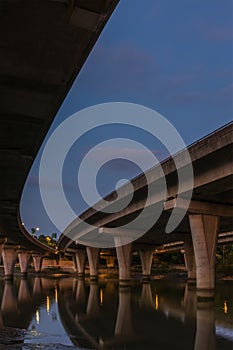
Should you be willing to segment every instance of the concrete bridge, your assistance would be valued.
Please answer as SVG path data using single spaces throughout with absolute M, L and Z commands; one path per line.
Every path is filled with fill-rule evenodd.
M 215 285 L 215 256 L 218 234 L 225 234 L 232 231 L 232 216 L 233 212 L 232 201 L 232 191 L 233 171 L 232 154 L 233 124 L 231 123 L 218 130 L 191 145 L 188 149 L 192 161 L 194 174 L 194 184 L 192 198 L 185 217 L 175 230 L 170 234 L 165 234 L 165 228 L 173 208 L 183 210 L 186 202 L 177 201 L 177 177 L 173 159 L 169 158 L 161 164 L 166 177 L 167 189 L 167 198 L 162 204 L 164 208 L 162 213 L 155 225 L 142 236 L 132 243 L 124 245 L 115 244 L 119 268 L 119 278 L 121 284 L 128 284 L 130 279 L 130 267 L 132 250 L 140 250 L 143 275 L 147 279 L 150 275 L 153 250 L 162 244 L 183 241 L 185 257 L 189 281 L 196 282 L 199 297 L 212 298 Z M 113 214 L 104 213 L 100 210 L 104 207 L 102 202 L 97 203 L 95 209 L 91 208 L 70 224 L 59 239 L 59 249 L 65 252 L 69 250 L 72 251 L 77 261 L 77 266 L 80 276 L 84 273 L 85 260 L 87 255 L 89 262 L 91 278 L 96 278 L 98 274 L 98 267 L 99 249 L 87 244 L 95 237 L 101 241 L 101 235 L 110 236 L 117 242 L 125 236 L 129 236 L 135 233 L 120 228 L 126 223 L 133 219 L 138 214 L 145 204 L 145 199 L 147 195 L 147 185 L 144 174 L 131 181 L 135 192 L 133 198 L 125 209 Z M 149 170 L 151 182 L 154 182 L 154 191 L 150 199 L 150 215 L 153 216 L 157 205 L 161 205 L 160 182 L 160 174 L 156 167 Z M 124 200 L 129 194 L 131 187 L 126 185 L 121 188 L 121 195 L 119 201 Z M 115 191 L 105 198 L 110 208 L 112 199 L 117 197 Z M 186 153 L 181 151 L 176 156 L 181 162 Z M 90 223 L 89 230 L 83 228 L 82 221 Z M 137 225 L 135 231 L 141 230 Z
M 22 1 L 0 1 L 0 92 L 1 96 L 0 103 L 0 236 L 2 237 L 4 266 L 11 265 L 4 270 L 7 275 L 11 275 L 17 250 L 20 248 L 28 251 L 39 254 L 53 254 L 54 250 L 41 243 L 27 232 L 22 224 L 19 212 L 19 206 L 21 195 L 27 176 L 41 144 L 60 106 L 109 18 L 119 0 L 80 0 L 76 1 L 64 0 L 34 0 Z

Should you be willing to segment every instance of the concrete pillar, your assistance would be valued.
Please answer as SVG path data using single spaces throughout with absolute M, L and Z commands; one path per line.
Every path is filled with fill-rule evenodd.
M 184 241 L 184 256 L 185 264 L 188 276 L 188 283 L 192 284 L 196 283 L 196 265 L 194 251 L 192 239 L 189 239 Z
M 43 257 L 41 255 L 37 254 L 33 254 L 32 256 L 34 264 L 35 272 L 37 273 L 41 272 Z
M 75 255 L 76 262 L 78 275 L 79 278 L 83 278 L 85 274 L 85 270 L 86 256 L 86 250 L 82 249 L 79 249 Z
M 214 297 L 215 279 L 215 264 L 216 256 L 215 258 L 218 233 L 218 229 L 219 217 L 210 215 L 196 214 L 190 214 L 189 219 L 192 236 L 195 257 L 196 265 L 197 289 L 197 297 L 207 299 Z
M 72 256 L 73 266 L 74 272 L 78 272 L 78 270 L 76 258 L 75 254 L 73 255 Z
M 115 241 L 117 257 L 118 261 L 119 271 L 119 280 L 120 286 L 129 285 L 130 283 L 130 270 L 132 254 L 132 243 L 131 243 L 124 245 L 120 245 L 122 241 L 121 237 L 115 237 Z
M 4 245 L 2 252 L 2 256 L 4 267 L 5 278 L 8 279 L 9 279 L 13 278 L 14 270 L 15 263 L 17 258 L 17 251 L 19 248 L 19 246 Z
M 4 244 L 0 244 L 0 261 L 1 263 L 2 256 L 2 252 Z
M 7 243 L 7 238 L 6 237 L 2 237 L 1 239 L 0 237 L 0 260 L 1 262 L 2 255 L 2 251 L 5 243 Z
M 19 261 L 21 273 L 22 276 L 26 276 L 28 271 L 28 265 L 30 257 L 30 253 L 29 253 L 26 251 L 19 251 L 18 254 Z
M 140 255 L 142 267 L 142 274 L 143 280 L 149 280 L 150 278 L 151 272 L 151 268 L 153 256 L 153 250 L 140 250 Z
M 98 269 L 99 251 L 100 250 L 99 248 L 91 247 L 86 247 L 86 250 L 89 264 L 90 272 L 90 278 L 91 280 L 95 280 L 98 279 Z
M 195 339 L 194 350 L 200 350 L 198 349 L 205 350 L 215 350 L 216 348 L 215 324 L 215 314 L 214 303 L 210 302 L 201 303 L 197 302 L 196 319 L 196 334 Z

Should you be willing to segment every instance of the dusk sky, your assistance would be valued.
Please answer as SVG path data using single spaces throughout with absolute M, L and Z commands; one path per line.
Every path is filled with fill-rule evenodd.
M 101 35 L 58 113 L 48 135 L 64 120 L 74 113 L 89 106 L 109 102 L 131 102 L 152 108 L 169 120 L 178 131 L 187 145 L 188 145 L 232 120 L 233 104 L 233 44 L 233 9 L 232 0 L 145 0 L 121 0 Z M 161 160 L 167 156 L 167 151 L 158 141 L 148 134 L 132 127 L 106 126 L 85 135 L 71 150 L 67 157 L 64 169 L 64 184 L 70 204 L 78 215 L 87 208 L 77 188 L 77 179 L 78 165 L 85 153 L 98 143 L 115 136 L 122 137 L 126 136 L 144 144 Z M 59 231 L 50 221 L 43 207 L 39 193 L 38 171 L 41 152 L 40 152 L 27 180 L 21 203 L 21 216 L 26 228 L 39 227 L 41 235 Z M 99 192 L 104 195 L 113 190 L 117 181 L 123 177 L 130 179 L 139 173 L 140 169 L 131 162 L 118 159 L 107 164 L 101 169 L 97 179 Z M 52 197 L 55 190 L 52 178 L 46 180 L 45 185 Z

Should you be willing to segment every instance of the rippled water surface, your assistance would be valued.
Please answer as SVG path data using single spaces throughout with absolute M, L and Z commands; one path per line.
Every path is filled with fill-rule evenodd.
M 207 302 L 203 303 L 197 302 L 195 289 L 182 282 L 158 280 L 154 280 L 150 283 L 133 282 L 131 288 L 119 288 L 117 282 L 104 280 L 94 283 L 73 278 L 45 277 L 32 277 L 27 279 L 14 278 L 14 282 L 0 280 L 0 296 L 1 300 L 0 323 L 0 349 L 20 350 L 41 349 L 65 350 L 70 349 L 117 349 L 154 350 L 173 349 L 216 350 L 233 349 L 233 285 L 231 281 L 222 282 L 217 285 L 215 300 L 213 303 Z

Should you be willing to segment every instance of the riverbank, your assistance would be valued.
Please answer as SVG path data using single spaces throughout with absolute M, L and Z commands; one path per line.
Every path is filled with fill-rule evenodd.
M 187 273 L 184 268 L 180 267 L 176 268 L 172 267 L 161 267 L 157 268 L 152 268 L 151 275 L 152 280 L 156 279 L 173 280 L 187 280 Z M 44 277 L 49 277 L 47 276 L 56 277 L 68 277 L 66 276 L 76 277 L 77 273 L 72 270 L 74 269 L 64 269 L 59 266 L 54 266 L 52 267 L 44 268 L 39 274 L 35 273 L 33 268 L 29 268 L 29 275 L 34 275 Z M 233 281 L 233 266 L 218 266 L 216 269 L 216 281 Z M 106 280 L 114 280 L 118 279 L 119 273 L 117 267 L 112 268 L 100 267 L 99 272 L 99 278 Z M 140 280 L 142 277 L 141 270 L 137 267 L 131 267 L 131 276 L 132 280 Z M 4 279 L 4 271 L 3 266 L 0 266 L 0 277 Z M 17 276 L 21 276 L 19 268 L 15 268 L 14 275 Z M 85 269 L 85 275 L 88 279 L 89 275 L 89 269 Z

